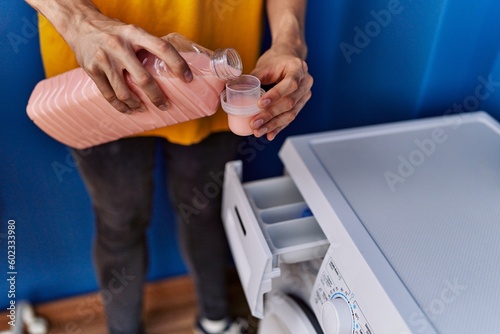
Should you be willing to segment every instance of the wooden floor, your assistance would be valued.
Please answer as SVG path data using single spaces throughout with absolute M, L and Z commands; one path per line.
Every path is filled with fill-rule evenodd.
M 193 334 L 193 324 L 196 314 L 196 301 L 192 282 L 189 277 L 185 276 L 147 284 L 145 293 L 144 320 L 147 334 Z M 107 334 L 102 303 L 98 294 L 95 293 L 38 305 L 34 305 L 37 316 L 42 316 L 50 322 L 49 334 Z M 250 323 L 250 333 L 256 333 L 257 320 L 251 316 L 236 273 L 230 273 L 229 292 L 233 316 L 240 316 Z M 8 329 L 6 313 L 2 312 L 0 316 L 0 331 Z

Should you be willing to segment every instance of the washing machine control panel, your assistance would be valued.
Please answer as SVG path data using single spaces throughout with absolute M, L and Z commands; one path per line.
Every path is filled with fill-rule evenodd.
M 356 299 L 354 291 L 352 291 L 344 280 L 340 271 L 329 251 L 325 257 L 317 277 L 311 296 L 310 303 L 322 327 L 325 334 L 373 334 L 374 332 L 365 317 Z

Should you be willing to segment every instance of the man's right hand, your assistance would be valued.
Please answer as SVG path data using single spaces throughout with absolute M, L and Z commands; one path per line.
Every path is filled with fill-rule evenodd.
M 158 37 L 151 35 L 142 29 L 103 15 L 90 0 L 25 0 L 32 6 L 45 16 L 55 27 L 73 50 L 79 64 L 93 80 L 105 98 L 118 110 L 122 112 L 142 111 L 146 108 L 139 98 L 126 84 L 125 72 L 129 73 L 134 82 L 149 98 L 158 108 L 165 110 L 169 107 L 167 98 L 158 85 L 151 74 L 146 71 L 136 56 L 136 52 L 143 48 L 163 60 L 175 76 L 187 82 L 192 81 L 192 74 L 186 62 L 172 45 Z

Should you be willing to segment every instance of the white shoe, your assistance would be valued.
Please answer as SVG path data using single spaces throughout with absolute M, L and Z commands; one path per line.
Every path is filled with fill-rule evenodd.
M 248 322 L 243 319 L 239 318 L 235 320 L 228 319 L 219 321 L 212 321 L 205 319 L 197 320 L 196 325 L 194 331 L 195 334 L 243 334 L 247 333 L 249 327 Z M 205 326 L 201 325 L 204 324 Z

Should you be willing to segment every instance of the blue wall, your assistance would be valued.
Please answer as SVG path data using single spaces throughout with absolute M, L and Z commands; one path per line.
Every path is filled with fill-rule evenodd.
M 496 22 L 500 16 L 500 2 L 492 0 L 419 1 L 415 0 L 385 1 L 337 0 L 339 1 L 309 1 L 307 38 L 309 43 L 309 68 L 315 79 L 312 99 L 294 122 L 274 142 L 248 141 L 241 149 L 241 156 L 245 163 L 245 179 L 252 179 L 278 175 L 282 168 L 276 154 L 285 137 L 291 135 L 483 109 L 500 119 L 500 60 L 499 45 L 500 27 Z M 22 1 L 4 0 L 0 16 L 1 45 L 0 62 L 1 127 L 0 136 L 0 212 L 1 234 L 0 267 L 3 273 L 7 273 L 5 232 L 8 220 L 16 220 L 17 252 L 17 299 L 27 298 L 36 302 L 45 301 L 95 290 L 96 286 L 90 259 L 90 248 L 93 232 L 93 220 L 88 197 L 66 148 L 43 134 L 25 115 L 25 106 L 32 88 L 43 77 L 33 10 Z M 167 197 L 161 186 L 165 180 L 159 168 L 151 235 L 151 280 L 186 273 L 178 252 L 171 212 L 167 204 Z M 7 305 L 5 280 L 0 281 L 0 307 Z M 63 174 L 55 173 L 54 166 L 65 167 Z M 489 89 L 480 86 L 490 79 Z

